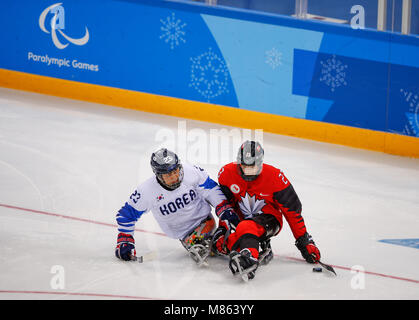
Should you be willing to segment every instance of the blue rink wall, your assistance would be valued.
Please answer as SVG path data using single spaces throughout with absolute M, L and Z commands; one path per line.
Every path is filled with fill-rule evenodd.
M 302 119 L 419 138 L 419 38 L 369 30 L 354 30 L 347 26 L 297 20 L 290 17 L 223 7 L 209 7 L 198 3 L 151 0 L 120 1 L 100 0 L 44 1 L 17 0 L 0 2 L 0 40 L 3 47 L 0 51 L 0 69 L 88 84 L 96 85 L 197 102 L 295 119 Z M 36 92 L 36 80 L 31 84 Z M 176 108 L 183 108 L 180 102 Z

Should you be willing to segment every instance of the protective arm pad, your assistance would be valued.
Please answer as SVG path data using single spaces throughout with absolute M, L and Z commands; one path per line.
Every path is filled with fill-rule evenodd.
M 277 202 L 279 206 L 281 211 L 286 219 L 290 227 L 293 234 L 296 239 L 302 236 L 306 233 L 306 229 L 304 220 L 301 214 L 302 210 L 302 206 L 300 201 L 291 183 L 288 187 L 280 191 L 274 193 L 273 196 Z
M 297 194 L 294 189 L 291 183 L 288 187 L 280 191 L 274 193 L 273 196 L 276 201 L 284 207 L 288 209 L 288 211 L 292 211 L 297 213 L 301 213 L 302 209 L 302 205 L 299 199 Z

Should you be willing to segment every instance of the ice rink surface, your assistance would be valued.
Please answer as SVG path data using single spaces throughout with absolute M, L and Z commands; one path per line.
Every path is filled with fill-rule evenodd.
M 419 239 L 419 160 L 289 137 L 263 133 L 265 162 L 281 168 L 292 183 L 303 205 L 303 215 L 309 232 L 320 249 L 323 261 L 334 266 L 337 273 L 336 277 L 326 271 L 313 274 L 311 265 L 304 262 L 294 244 L 294 239 L 286 222 L 279 235 L 271 240 L 275 256 L 271 263 L 258 269 L 255 279 L 247 283 L 233 277 L 227 266 L 227 260 L 221 257 L 210 258 L 208 267 L 198 268 L 177 240 L 170 239 L 162 234 L 151 213 L 145 215 L 137 222 L 135 235 L 137 254 L 156 253 L 155 259 L 142 264 L 119 261 L 114 255 L 117 232 L 115 214 L 129 197 L 136 185 L 152 175 L 149 160 L 152 151 L 175 138 L 175 148 L 182 160 L 196 160 L 215 179 L 221 166 L 233 160 L 240 143 L 218 146 L 211 134 L 219 131 L 246 133 L 219 125 L 164 116 L 0 88 L 0 299 L 177 299 L 181 300 L 220 299 L 240 300 L 247 299 L 277 300 L 282 299 L 409 299 L 419 299 L 419 245 L 410 247 L 380 242 L 384 239 Z M 214 150 L 205 155 L 202 146 Z

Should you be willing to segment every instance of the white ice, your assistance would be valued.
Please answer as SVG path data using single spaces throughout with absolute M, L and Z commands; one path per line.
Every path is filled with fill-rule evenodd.
M 308 229 L 321 251 L 323 261 L 336 267 L 337 277 L 325 271 L 313 274 L 311 265 L 302 261 L 288 225 L 272 241 L 275 258 L 270 264 L 259 268 L 255 279 L 246 283 L 232 276 L 225 258 L 209 258 L 209 267 L 198 268 L 177 240 L 164 236 L 150 213 L 138 220 L 135 234 L 137 255 L 155 251 L 157 258 L 142 264 L 120 261 L 113 256 L 117 233 L 115 215 L 138 183 L 152 175 L 149 163 L 150 152 L 165 143 L 170 144 L 175 137 L 175 147 L 184 160 L 196 160 L 215 180 L 220 166 L 233 160 L 239 143 L 219 146 L 211 134 L 218 130 L 246 134 L 243 130 L 207 123 L 7 89 L 0 89 L 0 299 L 268 299 L 419 299 L 419 249 L 377 242 L 381 239 L 400 239 L 419 238 L 419 160 L 290 137 L 264 133 L 265 162 L 281 168 L 293 184 L 303 204 L 303 215 Z M 213 149 L 210 155 L 203 153 L 203 146 Z

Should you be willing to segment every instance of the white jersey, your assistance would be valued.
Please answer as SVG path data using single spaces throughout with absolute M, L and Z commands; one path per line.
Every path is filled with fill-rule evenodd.
M 210 178 L 204 170 L 198 167 L 187 164 L 183 164 L 184 176 L 180 186 L 174 190 L 168 190 L 162 187 L 158 182 L 156 176 L 150 178 L 138 186 L 125 205 L 118 213 L 116 217 L 119 232 L 121 232 L 133 235 L 136 222 L 141 215 L 151 210 L 154 217 L 165 234 L 172 238 L 179 239 L 183 239 L 207 217 L 211 214 L 211 206 L 215 207 L 226 199 L 224 195 L 216 182 Z

